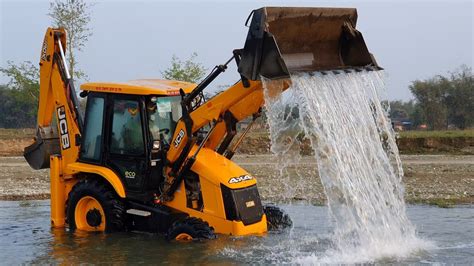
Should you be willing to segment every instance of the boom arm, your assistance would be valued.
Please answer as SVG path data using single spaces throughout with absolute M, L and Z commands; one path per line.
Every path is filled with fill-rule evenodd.
M 176 127 L 174 137 L 167 155 L 168 166 L 166 172 L 166 180 L 162 197 L 163 201 L 170 199 L 186 173 L 190 169 L 199 150 L 192 155 L 190 155 L 191 148 L 196 145 L 197 139 L 195 133 L 207 125 L 211 124 L 211 129 L 205 139 L 199 143 L 200 147 L 204 147 L 214 149 L 218 148 L 218 152 L 223 154 L 235 134 L 235 124 L 240 121 L 252 115 L 257 116 L 259 113 L 264 102 L 262 82 L 258 81 L 246 80 L 245 78 L 223 92 L 215 96 L 205 103 L 188 113 L 186 109 L 190 108 L 186 104 L 185 97 L 183 101 L 183 116 L 178 123 Z M 274 94 L 278 95 L 284 90 L 289 87 L 289 80 L 284 80 L 281 87 Z M 225 136 L 227 137 L 222 141 Z
M 82 119 L 78 110 L 77 100 L 72 80 L 69 74 L 64 54 L 66 47 L 66 31 L 62 28 L 56 29 L 48 28 L 46 32 L 41 52 L 40 61 L 40 92 L 37 123 L 37 131 L 34 143 L 25 149 L 24 156 L 32 168 L 37 169 L 49 168 L 49 155 L 61 153 L 63 166 L 76 161 L 79 153 L 80 138 L 82 129 Z M 52 124 L 53 113 L 57 120 L 57 127 Z

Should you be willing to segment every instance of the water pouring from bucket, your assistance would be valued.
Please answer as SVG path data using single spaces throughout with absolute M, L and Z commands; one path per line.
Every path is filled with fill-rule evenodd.
M 402 182 L 403 172 L 398 152 L 386 111 L 381 104 L 381 95 L 384 89 L 384 74 L 367 47 L 361 33 L 356 29 L 357 15 L 356 9 L 344 8 L 296 8 L 266 7 L 253 11 L 248 20 L 250 25 L 239 69 L 242 76 L 249 79 L 261 78 L 265 89 L 265 99 L 269 122 L 272 147 L 278 157 L 290 162 L 295 156 L 282 139 L 293 139 L 288 143 L 296 143 L 302 135 L 310 140 L 334 224 L 333 249 L 329 250 L 326 258 L 320 258 L 323 262 L 342 263 L 374 261 L 383 257 L 405 257 L 429 244 L 417 238 L 415 229 L 406 216 Z M 293 187 L 311 186 L 311 176 L 304 185 L 291 183 L 292 178 L 283 178 Z M 289 120 L 286 114 L 288 107 L 296 108 L 298 115 Z M 290 167 L 282 162 L 281 167 Z

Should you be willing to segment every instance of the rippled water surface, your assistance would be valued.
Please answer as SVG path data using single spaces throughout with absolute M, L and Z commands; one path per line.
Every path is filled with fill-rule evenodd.
M 337 263 L 339 258 L 330 256 L 327 252 L 330 248 L 330 239 L 333 229 L 329 220 L 327 207 L 313 206 L 304 204 L 288 205 L 283 206 L 293 219 L 294 227 L 291 231 L 281 234 L 271 234 L 261 237 L 235 237 L 219 236 L 218 240 L 185 244 L 167 242 L 159 235 L 129 232 L 108 235 L 102 234 L 70 233 L 62 229 L 51 229 L 49 217 L 49 201 L 25 201 L 23 202 L 0 202 L 0 252 L 1 264 L 7 265 L 25 263 L 145 263 L 232 263 L 236 264 L 251 263 L 298 263 L 307 264 L 323 262 Z M 474 264 L 474 208 L 461 206 L 447 209 L 425 206 L 409 206 L 407 210 L 409 218 L 417 228 L 419 237 L 433 242 L 433 246 L 423 251 L 417 251 L 405 257 L 393 257 L 376 260 L 376 262 L 412 262 L 431 263 L 436 262 Z

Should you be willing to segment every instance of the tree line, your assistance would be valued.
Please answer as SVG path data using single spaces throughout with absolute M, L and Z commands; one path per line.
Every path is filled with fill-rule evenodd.
M 406 120 L 412 122 L 414 127 L 418 127 L 422 125 L 426 125 L 428 129 L 435 130 L 449 129 L 451 128 L 464 129 L 474 127 L 474 76 L 471 68 L 463 65 L 458 69 L 446 75 L 439 75 L 423 80 L 419 80 L 413 81 L 409 87 L 414 99 L 409 101 L 390 101 L 390 115 L 393 120 Z
M 390 101 L 390 116 L 393 121 L 408 121 L 412 124 L 412 128 L 418 128 L 423 125 L 432 130 L 438 130 L 455 128 L 464 129 L 474 127 L 474 76 L 471 68 L 464 66 L 446 76 L 438 75 L 428 79 L 413 81 L 409 87 L 414 99 L 407 101 Z M 0 68 L 0 72 L 9 78 L 10 82 L 0 86 L 0 128 L 31 128 L 36 126 L 36 114 L 38 106 L 39 86 L 39 68 L 29 62 L 18 64 L 9 61 L 6 68 Z M 163 78 L 193 82 L 197 82 L 204 76 L 205 70 L 201 65 L 194 62 L 195 55 L 193 55 L 186 62 L 177 64 L 177 58 L 173 57 L 171 66 L 162 73 Z M 186 77 L 186 73 L 193 73 Z M 206 98 L 211 97 L 210 93 Z

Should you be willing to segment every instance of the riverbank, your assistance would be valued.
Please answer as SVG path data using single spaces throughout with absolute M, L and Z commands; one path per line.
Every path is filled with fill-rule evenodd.
M 430 155 L 402 155 L 405 174 L 404 182 L 405 186 L 405 198 L 408 203 L 418 204 L 419 203 L 436 205 L 442 207 L 447 207 L 457 204 L 474 204 L 474 156 Z M 317 173 L 317 168 L 313 158 L 309 156 L 304 157 L 295 167 L 289 169 L 290 177 L 280 177 L 275 158 L 271 155 L 237 155 L 234 160 L 257 178 L 261 196 L 265 201 L 285 202 L 306 201 L 316 205 L 325 204 L 325 195 Z M 49 199 L 49 181 L 48 170 L 35 171 L 30 168 L 22 157 L 0 157 L 0 200 L 16 200 Z
M 401 153 L 406 154 L 446 154 L 469 155 L 474 155 L 474 129 L 468 130 L 430 131 L 406 131 L 398 133 L 397 143 Z
M 469 130 L 437 131 L 409 131 L 397 133 L 397 143 L 401 154 L 426 154 L 469 155 L 474 155 L 474 129 Z M 27 128 L 23 129 L 4 129 L 0 128 L 0 156 L 21 156 L 25 147 L 32 144 L 35 130 Z M 256 130 L 249 133 L 238 148 L 239 154 L 249 154 L 253 155 L 266 154 L 270 154 L 270 140 L 269 133 L 264 130 Z M 302 141 L 301 146 L 302 155 L 310 155 L 312 151 L 308 141 Z
M 396 139 L 400 154 L 406 154 L 411 155 L 418 154 L 422 155 L 426 154 L 449 155 L 474 155 L 474 130 L 459 130 L 457 131 L 409 131 L 397 133 Z M 238 151 L 242 154 L 270 154 L 270 137 L 268 132 L 264 131 L 256 131 L 248 134 L 239 147 Z M 305 139 L 300 142 L 301 153 L 304 155 L 309 155 L 313 153 L 309 140 Z

